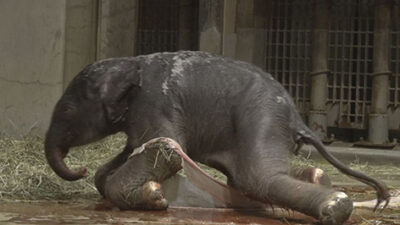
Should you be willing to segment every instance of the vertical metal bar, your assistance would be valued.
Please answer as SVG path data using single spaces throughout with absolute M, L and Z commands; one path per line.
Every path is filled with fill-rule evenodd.
M 362 110 L 359 110 L 360 105 L 360 101 L 362 101 L 360 98 L 359 94 L 360 86 L 360 76 L 362 76 L 361 72 L 360 71 L 360 67 L 361 43 L 361 36 L 362 36 L 364 32 L 362 29 L 362 22 L 361 22 L 363 18 L 360 16 L 359 15 L 358 22 L 358 26 L 357 53 L 356 72 L 355 74 L 356 78 L 355 97 L 355 113 L 356 117 L 355 121 L 357 124 L 364 125 L 360 122 L 362 122 L 362 114 L 358 113 Z
M 299 92 L 300 90 L 300 76 L 301 72 L 299 69 L 299 61 L 300 57 L 301 45 L 302 43 L 298 40 L 301 40 L 301 33 L 300 28 L 301 30 L 302 26 L 299 26 L 296 30 L 297 39 L 296 48 L 295 46 L 296 51 L 295 66 L 293 69 L 296 71 L 296 75 L 295 77 L 296 81 L 295 81 L 298 86 L 296 89 L 296 96 L 295 100 L 297 107 L 303 107 L 299 105 L 301 97 Z
M 366 32 L 365 43 L 364 47 L 365 51 L 364 60 L 364 72 L 363 77 L 364 75 L 363 92 L 364 99 L 362 102 L 363 115 L 366 111 L 367 99 L 368 99 L 367 95 L 368 87 L 367 87 L 369 76 L 365 75 L 369 72 L 368 69 L 368 65 L 370 62 L 369 51 L 368 51 L 370 47 L 369 44 L 369 28 L 368 30 L 369 25 L 369 21 L 367 18 L 366 23 L 366 28 L 367 26 Z M 364 120 L 363 123 L 365 121 L 365 117 L 364 115 Z
M 294 65 L 293 64 L 294 60 L 293 59 L 294 56 L 293 51 L 294 40 L 293 36 L 293 31 L 297 28 L 295 25 L 295 19 L 291 19 L 291 24 L 290 28 L 288 32 L 289 36 L 289 57 L 288 55 L 289 69 L 288 73 L 289 75 L 289 82 L 292 86 L 293 85 L 290 92 L 292 97 L 295 99 L 299 97 L 295 95 L 295 94 L 297 87 L 297 83 L 293 83 L 293 76 L 296 76 L 295 72 L 293 70 Z M 293 8 L 295 8 L 296 7 L 292 7 L 291 12 L 292 15 L 297 15 L 293 13 Z
M 353 67 L 353 63 L 354 59 L 353 55 L 354 41 L 354 33 L 355 33 L 354 29 L 354 25 L 356 17 L 352 15 L 350 26 L 349 34 L 350 36 L 350 42 L 348 47 L 349 51 L 349 67 L 347 81 L 348 79 L 348 87 L 347 91 L 348 95 L 348 100 L 347 111 L 348 109 L 347 119 L 350 124 L 355 121 L 351 118 L 355 117 L 352 114 L 352 106 L 354 105 L 354 101 L 352 97 L 352 87 L 353 89 L 352 81 L 353 71 L 352 73 Z M 358 6 L 354 9 L 358 10 Z
M 330 75 L 333 77 L 332 81 L 333 79 L 332 89 L 333 87 L 332 94 L 332 103 L 335 104 L 337 99 L 337 88 L 338 64 L 338 51 L 339 33 L 337 27 L 337 21 L 333 30 L 335 37 L 333 45 L 334 50 L 333 63 L 334 64 L 333 69 L 333 73 Z
M 268 43 L 266 47 L 267 49 L 267 61 L 266 66 L 267 64 L 267 68 L 266 70 L 272 73 L 273 76 L 276 76 L 273 70 L 272 69 L 272 59 L 273 53 L 272 55 L 273 41 L 272 39 L 274 27 L 273 21 L 274 22 L 275 15 L 273 14 L 274 15 L 270 16 L 267 25 L 268 23 L 267 33 L 268 31 Z M 275 7 L 275 3 L 273 0 L 271 4 L 272 6 L 273 9 Z
M 278 80 L 281 81 L 281 75 L 279 69 L 279 51 L 280 37 L 280 25 L 281 15 L 280 11 L 281 7 L 281 3 L 280 0 L 277 4 L 277 15 L 276 26 L 277 28 L 276 33 L 276 37 L 275 54 L 275 67 L 276 73 L 278 77 Z
M 338 76 L 340 79 L 340 100 L 339 98 L 340 103 L 339 105 L 340 123 L 344 122 L 343 121 L 344 116 L 345 118 L 344 111 L 344 86 L 344 77 L 346 57 L 345 51 L 346 39 L 346 35 L 345 30 L 347 27 L 346 28 L 346 23 L 348 23 L 349 18 L 346 14 L 343 20 L 343 26 L 341 31 L 340 31 L 342 34 L 342 43 L 341 47 L 342 49 L 341 66 L 341 70 L 342 72 Z
M 287 31 L 288 13 L 287 14 L 289 3 L 285 2 L 284 4 L 284 8 L 283 15 L 284 15 L 283 19 L 284 19 L 283 23 L 282 36 L 283 34 L 282 49 L 281 56 L 282 66 L 281 71 L 282 69 L 283 82 L 282 82 L 287 89 L 290 94 L 290 86 L 286 78 L 286 41 Z
M 395 61 L 396 69 L 396 80 L 395 95 L 394 93 L 395 99 L 395 106 L 398 106 L 400 103 L 400 86 L 399 88 L 400 82 L 400 32 L 398 29 L 396 32 L 396 54 L 396 63 Z M 400 17 L 400 16 L 396 16 L 399 20 L 394 20 L 398 23 L 400 23 Z M 397 6 L 396 8 L 400 10 L 399 6 L 398 8 Z M 398 14 L 398 11 L 397 12 Z
M 305 24 L 305 25 L 303 29 L 304 41 L 304 55 L 303 66 L 302 85 L 302 104 L 305 105 L 306 101 L 306 87 L 307 79 L 306 74 L 308 63 L 309 58 L 308 60 L 309 55 L 308 50 L 309 37 L 307 31 L 307 29 L 309 26 L 310 21 L 306 19 Z

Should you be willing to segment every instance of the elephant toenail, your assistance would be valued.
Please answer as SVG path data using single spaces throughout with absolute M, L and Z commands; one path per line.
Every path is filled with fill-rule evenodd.
M 161 185 L 160 184 L 156 182 L 150 181 L 147 186 L 148 186 L 148 187 L 151 191 L 155 191 L 161 188 Z

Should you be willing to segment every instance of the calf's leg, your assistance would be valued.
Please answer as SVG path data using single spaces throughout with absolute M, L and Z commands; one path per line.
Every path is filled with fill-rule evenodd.
M 174 174 L 181 169 L 181 158 L 174 150 L 172 146 L 164 142 L 157 142 L 145 145 L 145 149 L 140 153 L 129 157 L 124 164 L 117 169 L 112 174 L 107 177 L 104 187 L 104 194 L 106 199 L 121 209 L 164 209 L 168 207 L 168 203 L 163 194 L 160 183 Z
M 107 177 L 114 173 L 118 168 L 126 162 L 129 156 L 132 152 L 133 148 L 129 146 L 126 146 L 122 152 L 120 153 L 114 158 L 105 164 L 98 168 L 98 170 L 96 171 L 94 179 L 95 179 L 95 185 L 97 189 L 102 196 L 104 196 L 104 190 Z
M 239 152 L 246 152 L 245 155 L 238 157 L 237 162 L 239 170 L 234 174 L 233 179 L 234 186 L 242 191 L 252 198 L 298 211 L 320 220 L 321 224 L 342 224 L 350 215 L 352 211 L 352 202 L 346 194 L 342 192 L 337 192 L 328 188 L 303 181 L 290 176 L 288 170 L 289 150 L 288 146 L 282 145 L 286 141 L 274 139 L 278 141 L 271 141 L 262 143 L 254 141 L 255 145 L 248 145 L 247 149 L 243 149 Z

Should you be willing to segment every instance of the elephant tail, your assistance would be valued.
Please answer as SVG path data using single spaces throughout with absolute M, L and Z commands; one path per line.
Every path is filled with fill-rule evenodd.
M 386 201 L 384 207 L 386 207 L 390 199 L 390 194 L 388 189 L 386 185 L 380 181 L 365 174 L 358 171 L 353 170 L 344 164 L 336 158 L 327 150 L 322 142 L 313 134 L 311 130 L 302 123 L 301 130 L 297 130 L 297 138 L 298 142 L 302 142 L 310 144 L 314 146 L 317 150 L 326 160 L 340 171 L 345 174 L 358 180 L 361 182 L 366 184 L 374 188 L 377 192 L 377 204 L 375 209 L 381 204 L 379 203 Z

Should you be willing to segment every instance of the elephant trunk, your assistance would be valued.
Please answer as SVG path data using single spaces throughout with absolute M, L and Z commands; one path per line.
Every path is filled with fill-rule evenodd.
M 50 166 L 57 175 L 66 180 L 70 181 L 74 181 L 82 178 L 86 176 L 86 168 L 80 168 L 76 171 L 73 171 L 68 168 L 64 161 L 64 159 L 70 149 L 67 147 L 61 147 L 57 144 L 53 144 L 51 138 L 47 137 L 46 136 L 45 151 L 46 158 Z

